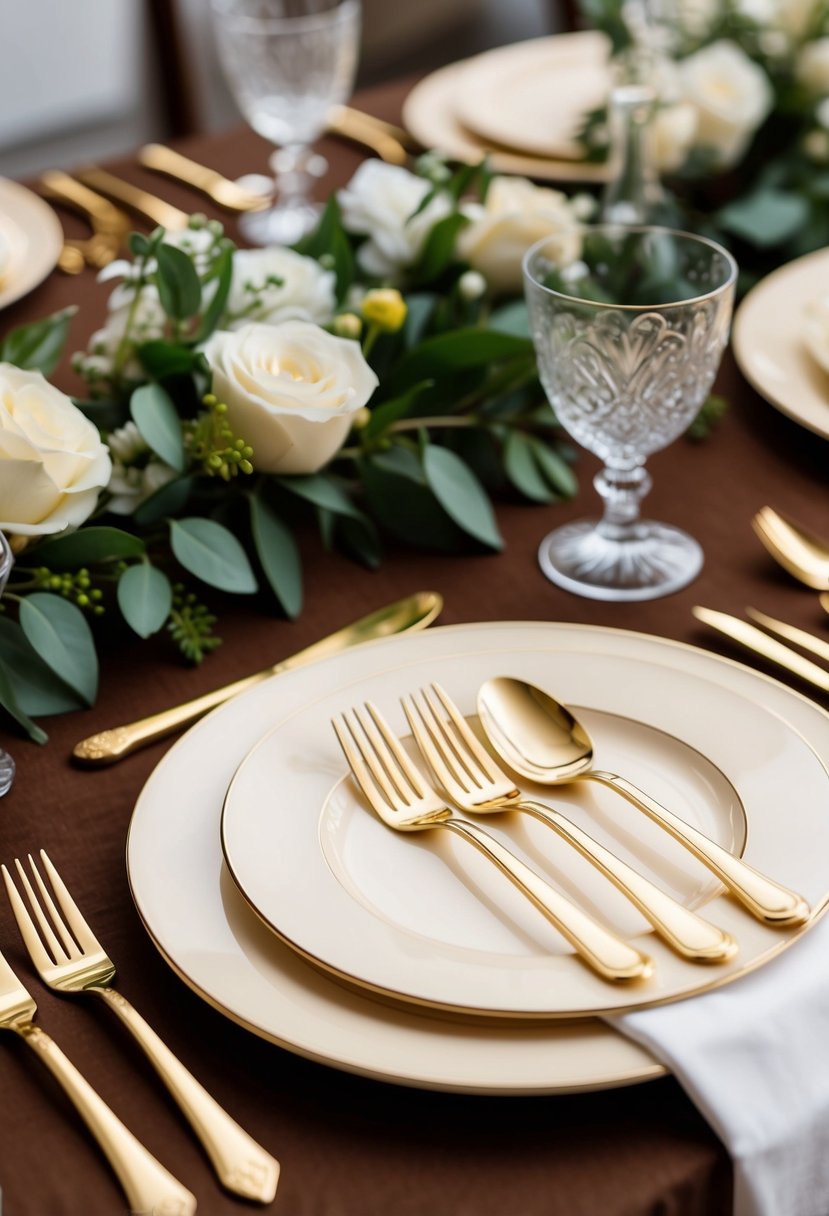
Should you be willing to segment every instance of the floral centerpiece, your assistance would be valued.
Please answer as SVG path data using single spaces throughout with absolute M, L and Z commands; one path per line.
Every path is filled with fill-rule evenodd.
M 652 152 L 667 185 L 667 199 L 657 218 L 683 227 L 706 232 L 729 246 L 741 268 L 741 286 L 744 290 L 774 267 L 829 243 L 829 4 L 824 0 L 670 0 L 652 6 L 648 43 L 654 58 L 651 77 L 660 99 L 652 127 Z M 626 56 L 641 25 L 640 0 L 581 0 L 586 20 L 608 34 L 617 57 Z M 590 116 L 584 135 L 591 158 L 607 156 L 607 116 L 601 111 Z
M 292 618 L 302 609 L 302 575 L 296 528 L 315 518 L 326 547 L 336 546 L 370 568 L 380 562 L 384 537 L 445 551 L 503 546 L 490 495 L 506 492 L 545 504 L 574 494 L 573 452 L 559 441 L 556 420 L 541 390 L 521 292 L 521 255 L 541 235 L 559 238 L 563 266 L 578 257 L 586 200 L 470 168 L 453 176 L 442 161 L 427 155 L 414 172 L 368 160 L 328 205 L 315 232 L 295 248 L 236 249 L 218 224 L 195 216 L 186 231 L 131 236 L 132 259 L 113 263 L 101 275 L 114 283 L 104 325 L 72 362 L 88 391 L 73 400 L 48 382 L 69 333 L 66 312 L 8 334 L 0 345 L 0 525 L 17 555 L 0 614 L 0 703 L 36 740 L 46 739 L 34 718 L 93 703 L 97 686 L 96 631 L 117 613 L 142 639 L 166 629 L 187 658 L 197 662 L 219 644 L 208 600 L 211 590 L 261 597 Z

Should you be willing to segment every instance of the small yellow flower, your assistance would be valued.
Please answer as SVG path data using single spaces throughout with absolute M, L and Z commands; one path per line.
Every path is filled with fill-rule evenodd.
M 333 331 L 337 336 L 349 339 L 359 339 L 362 331 L 363 322 L 359 316 L 352 312 L 348 312 L 335 317 L 333 323 Z
M 361 304 L 361 314 L 365 321 L 383 331 L 391 333 L 396 332 L 403 326 L 407 313 L 407 305 L 400 292 L 396 289 L 378 288 L 367 292 Z

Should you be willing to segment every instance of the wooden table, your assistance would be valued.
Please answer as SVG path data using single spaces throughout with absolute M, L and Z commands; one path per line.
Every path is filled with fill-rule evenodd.
M 574 502 L 549 509 L 506 502 L 497 509 L 507 548 L 500 556 L 441 557 L 390 546 L 380 570 L 367 574 L 340 555 L 324 555 L 315 536 L 301 537 L 307 584 L 305 612 L 294 624 L 217 595 L 224 645 L 196 671 L 184 667 L 163 637 L 139 644 L 122 634 L 103 647 L 102 689 L 95 709 L 51 720 L 46 749 L 4 731 L 2 741 L 18 759 L 17 785 L 0 806 L 0 860 L 46 846 L 119 968 L 120 986 L 206 1086 L 284 1165 L 274 1211 L 289 1216 L 532 1216 L 716 1216 L 730 1212 L 730 1167 L 726 1152 L 675 1081 L 668 1078 L 623 1090 L 549 1098 L 481 1098 L 399 1088 L 311 1063 L 252 1036 L 209 1007 L 172 974 L 147 937 L 130 899 L 124 861 L 125 839 L 135 798 L 168 745 L 160 743 L 107 770 L 83 771 L 69 762 L 72 744 L 93 731 L 184 700 L 257 669 L 387 601 L 420 588 L 437 588 L 446 598 L 443 622 L 522 619 L 595 623 L 653 633 L 741 657 L 695 623 L 690 610 L 695 602 L 739 614 L 747 603 L 818 632 L 827 624 L 816 598 L 777 570 L 753 536 L 749 518 L 767 502 L 828 533 L 827 444 L 776 412 L 747 387 L 728 355 L 716 386 L 733 404 L 715 434 L 704 443 L 677 442 L 649 464 L 654 480 L 648 511 L 689 530 L 703 545 L 707 562 L 696 583 L 676 595 L 644 604 L 618 605 L 578 599 L 545 582 L 535 562 L 538 542 L 552 524 L 596 510 L 590 457 L 579 457 L 580 494 Z M 0 1177 L 6 1216 L 110 1216 L 125 1209 L 121 1192 L 90 1138 L 47 1075 L 11 1037 L 0 1052 Z M 225 1216 L 251 1209 L 219 1191 L 196 1142 L 131 1043 L 98 1006 L 57 999 L 33 977 L 5 900 L 0 900 L 0 948 L 38 996 L 40 1018 L 126 1123 L 197 1194 L 200 1212 Z M 101 321 L 109 288 L 88 272 L 73 280 L 58 274 L 0 317 L 0 332 L 76 301 L 69 351 L 83 347 Z M 268 148 L 248 131 L 188 141 L 183 150 L 233 176 L 266 168 Z M 204 207 L 194 194 L 141 170 L 129 157 L 112 168 L 190 211 Z M 321 187 L 328 191 L 348 180 L 362 154 L 342 142 L 321 142 L 332 169 Z M 405 85 L 367 90 L 355 103 L 384 116 L 398 118 Z M 66 361 L 53 379 L 69 392 L 77 387 Z

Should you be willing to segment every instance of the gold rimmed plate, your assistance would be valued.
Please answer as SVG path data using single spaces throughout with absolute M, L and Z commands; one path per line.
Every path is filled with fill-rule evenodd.
M 31 191 L 16 182 L 0 178 L 0 240 L 3 250 L 3 264 L 0 273 L 0 310 L 31 292 L 56 266 L 63 242 L 63 233 L 59 220 L 49 205 Z
M 348 705 L 354 684 L 388 669 L 424 659 L 433 667 L 459 651 L 500 652 L 507 648 L 555 663 L 559 654 L 588 651 L 596 664 L 622 657 L 711 681 L 710 714 L 717 714 L 717 687 L 740 695 L 777 717 L 815 752 L 829 752 L 829 716 L 814 703 L 772 679 L 728 659 L 669 640 L 608 628 L 528 622 L 512 622 L 433 629 L 418 638 L 387 639 L 268 682 L 203 719 L 169 751 L 148 781 L 137 802 L 127 843 L 127 869 L 137 909 L 152 940 L 173 970 L 208 1003 L 255 1034 L 305 1057 L 376 1079 L 429 1088 L 474 1093 L 513 1094 L 563 1093 L 641 1082 L 666 1072 L 646 1051 L 600 1020 L 500 1023 L 491 1019 L 453 1020 L 427 1010 L 386 1004 L 330 979 L 278 939 L 247 906 L 223 864 L 219 834 L 223 793 L 239 764 L 270 723 L 276 724 L 342 686 Z M 784 819 L 799 791 L 798 774 L 791 773 L 786 797 L 778 812 Z

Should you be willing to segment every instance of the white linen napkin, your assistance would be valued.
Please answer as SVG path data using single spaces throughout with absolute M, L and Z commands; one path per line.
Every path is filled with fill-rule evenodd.
M 829 914 L 784 953 L 761 968 L 715 991 L 659 1007 L 607 1018 L 608 1023 L 646 1047 L 670 1069 L 731 1154 L 735 1172 L 734 1216 L 827 1216 L 829 1212 Z

